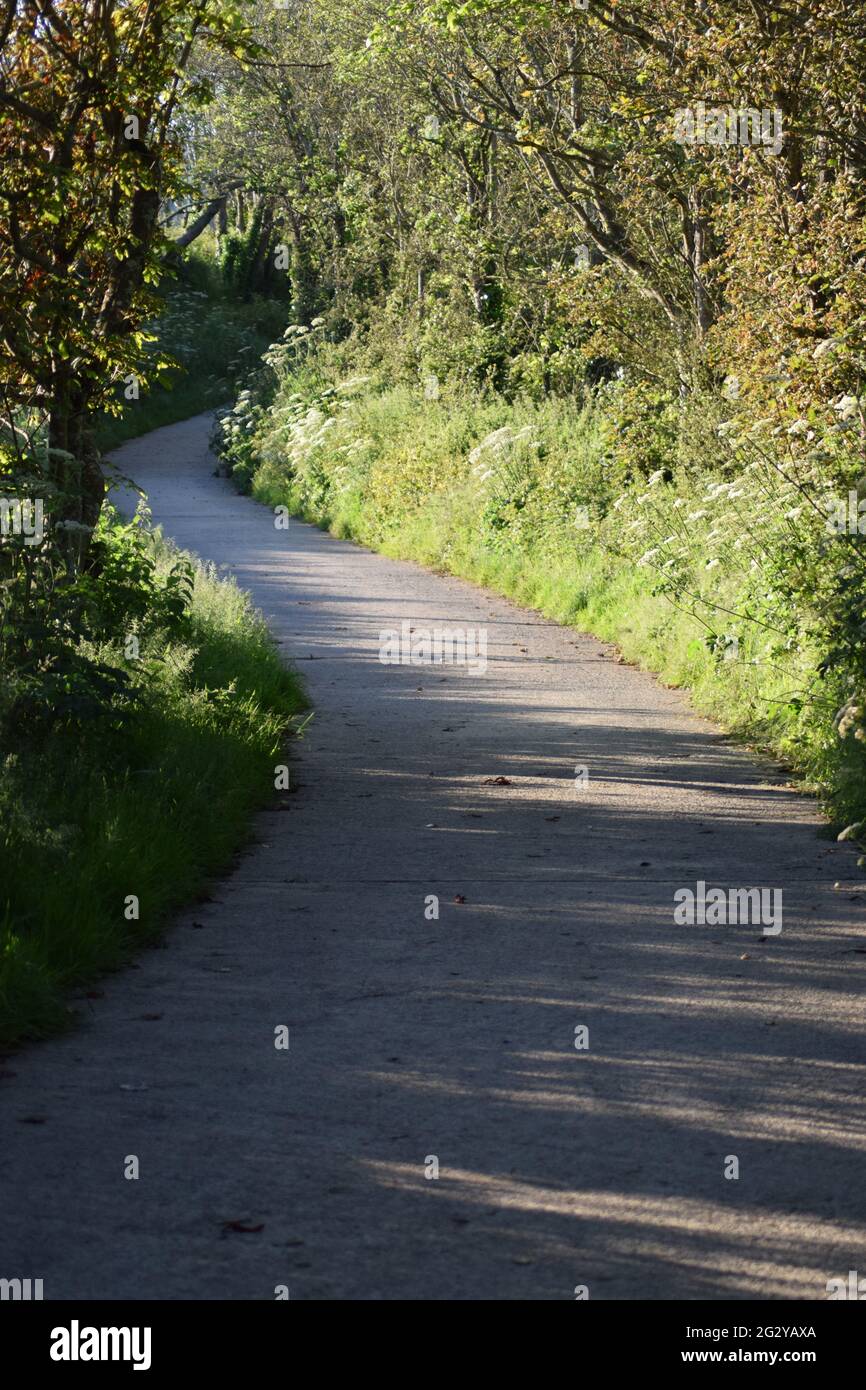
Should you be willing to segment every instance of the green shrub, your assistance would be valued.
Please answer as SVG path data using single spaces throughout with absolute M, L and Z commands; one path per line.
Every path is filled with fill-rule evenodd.
M 68 991 L 125 962 L 134 950 L 158 937 L 168 911 L 191 898 L 224 865 L 244 835 L 251 811 L 272 795 L 274 762 L 285 761 L 284 745 L 304 702 L 297 678 L 284 668 L 265 626 L 241 591 L 149 532 L 106 524 L 99 535 L 104 563 L 90 597 L 102 629 L 73 639 L 93 663 L 126 677 L 123 689 L 91 690 L 96 706 L 86 718 L 77 707 L 46 701 L 42 721 L 6 720 L 0 750 L 0 1043 L 46 1034 L 70 1021 Z M 140 655 L 129 659 L 123 636 L 131 622 L 136 626 Z M 129 895 L 138 898 L 138 917 L 127 917 Z

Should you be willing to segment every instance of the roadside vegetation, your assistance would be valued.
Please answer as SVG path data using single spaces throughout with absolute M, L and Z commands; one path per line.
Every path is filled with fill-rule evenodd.
M 574 6 L 560 3 L 353 5 L 329 0 L 262 16 L 272 54 L 309 60 L 286 85 L 257 70 L 237 76 L 209 121 L 202 165 L 257 186 L 272 257 L 288 251 L 292 322 L 248 378 L 221 430 L 221 448 L 239 486 L 365 543 L 485 582 L 618 643 L 626 655 L 691 691 L 698 706 L 793 765 L 824 797 L 838 828 L 859 839 L 866 812 L 866 501 L 864 149 L 862 122 L 866 21 L 840 0 L 773 11 L 738 3 Z
M 277 343 L 268 356 L 282 380 L 274 401 L 263 407 L 251 389 L 222 420 L 219 444 L 238 484 L 269 506 L 287 504 L 294 513 L 388 554 L 440 568 L 498 590 L 552 617 L 616 643 L 627 658 L 690 690 L 696 706 L 760 748 L 773 752 L 821 792 L 839 829 L 866 816 L 866 758 L 851 700 L 859 668 L 834 609 L 850 556 L 843 543 L 831 549 L 822 530 L 819 497 L 805 501 L 777 439 L 770 455 L 747 434 L 737 445 L 738 470 L 725 473 L 694 467 L 659 466 L 633 483 L 630 458 L 622 456 L 611 418 L 626 407 L 625 390 L 618 382 L 585 400 L 509 400 L 458 385 L 431 401 L 423 386 L 339 371 L 339 360 L 321 351 L 301 373 L 290 364 L 296 355 Z M 653 441 L 648 427 L 640 441 L 663 461 L 665 440 Z
M 0 20 L 0 449 L 0 1043 L 43 1035 L 67 1024 L 79 989 L 157 937 L 169 910 L 196 895 L 245 838 L 251 812 L 274 795 L 274 764 L 283 761 L 303 703 L 298 680 L 284 669 L 262 622 L 236 587 L 166 545 L 148 526 L 145 511 L 126 524 L 105 503 L 111 470 L 100 451 L 131 435 L 227 400 L 245 365 L 286 322 L 286 294 L 258 298 L 242 275 L 244 238 L 232 237 L 233 257 L 202 254 L 192 244 L 213 220 L 196 215 L 185 228 L 183 208 L 193 200 L 183 128 L 189 112 L 208 99 L 195 54 L 208 46 L 225 58 L 252 51 L 242 5 L 165 0 L 157 7 L 73 0 L 62 6 L 5 5 Z
M 68 992 L 125 963 L 136 949 L 157 940 L 169 910 L 191 900 L 245 839 L 250 815 L 273 795 L 275 764 L 287 761 L 286 742 L 296 733 L 304 699 L 297 677 L 285 669 L 260 617 L 237 587 L 168 545 L 144 524 L 122 522 L 108 514 L 101 521 L 92 545 L 101 570 L 67 589 L 51 615 L 58 638 L 50 655 L 40 639 L 40 616 L 33 615 L 30 638 L 5 630 L 0 701 L 0 1043 L 43 1035 L 67 1024 L 81 1005 Z M 47 598 L 38 593 L 30 601 L 37 609 Z

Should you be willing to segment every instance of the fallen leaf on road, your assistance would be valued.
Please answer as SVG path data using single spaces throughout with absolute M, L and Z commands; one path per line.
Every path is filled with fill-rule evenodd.
M 498 776 L 496 777 L 484 779 L 484 784 L 503 786 L 508 786 L 513 785 L 511 780 L 503 776 Z
M 462 904 L 466 902 L 466 899 L 464 895 L 455 895 L 453 901 L 458 904 Z

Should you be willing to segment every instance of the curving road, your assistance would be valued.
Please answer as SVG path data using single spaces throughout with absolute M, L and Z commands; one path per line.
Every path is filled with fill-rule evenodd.
M 1 1275 L 42 1277 L 46 1298 L 270 1299 L 284 1286 L 292 1299 L 574 1299 L 576 1286 L 595 1299 L 823 1299 L 828 1280 L 866 1266 L 866 1044 L 863 1027 L 864 901 L 851 852 L 825 836 L 817 809 L 663 688 L 600 644 L 468 584 L 383 558 L 293 521 L 288 531 L 214 475 L 205 416 L 126 444 L 116 459 L 148 491 L 155 516 L 178 542 L 231 571 L 255 599 L 307 683 L 317 713 L 292 766 L 297 789 L 256 821 L 256 841 L 209 901 L 180 916 L 160 949 L 109 982 L 77 1033 L 24 1051 L 0 1087 Z M 756 925 L 678 925 L 673 895 L 698 885 L 782 889 L 783 930 L 768 936 Z M 384 665 L 378 659 L 380 633 L 407 621 L 415 630 L 462 627 L 487 632 L 487 665 Z M 140 1158 L 139 1181 L 122 1176 L 128 1154 Z M 289 1028 L 289 1049 L 274 1047 L 278 1028 Z M 24 1123 L 37 1106 L 45 1124 Z

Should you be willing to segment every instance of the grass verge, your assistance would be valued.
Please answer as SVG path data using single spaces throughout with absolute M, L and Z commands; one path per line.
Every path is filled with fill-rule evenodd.
M 223 453 L 238 483 L 268 506 L 287 505 L 294 514 L 389 555 L 457 575 L 515 599 L 551 618 L 616 643 L 627 660 L 688 691 L 695 707 L 753 746 L 778 758 L 821 797 L 836 829 L 866 821 L 866 743 L 839 724 L 839 712 L 858 690 L 858 668 L 827 622 L 837 613 L 836 569 L 846 561 L 804 512 L 794 483 L 779 481 L 776 469 L 759 455 L 727 465 L 680 465 L 637 474 L 608 399 L 581 406 L 558 400 L 508 402 L 455 388 L 430 401 L 416 388 L 299 369 L 273 351 L 279 384 L 272 399 L 245 391 L 223 426 Z
M 273 795 L 275 763 L 286 761 L 285 744 L 306 704 L 299 679 L 282 664 L 264 623 L 234 583 L 218 578 L 214 570 L 196 564 L 186 640 L 141 658 L 152 670 L 134 715 L 115 728 L 105 719 L 10 749 L 0 770 L 0 1042 L 7 1044 L 57 1031 L 73 1019 L 68 992 L 125 963 L 138 948 L 158 938 L 170 910 L 195 898 L 209 878 L 222 869 L 247 832 L 250 814 Z M 178 559 L 178 553 L 156 535 L 151 542 L 163 573 Z

